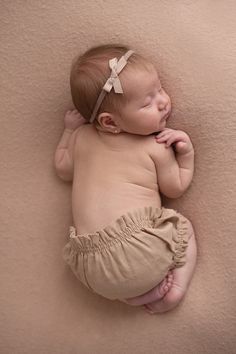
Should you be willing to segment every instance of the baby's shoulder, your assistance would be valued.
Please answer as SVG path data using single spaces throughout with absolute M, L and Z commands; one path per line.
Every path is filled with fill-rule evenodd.
M 92 139 L 92 129 L 91 124 L 84 124 L 77 128 L 76 132 L 75 130 L 76 136 L 76 140 L 82 142 L 83 140 L 88 141 L 88 139 Z
M 158 144 L 155 138 L 156 135 L 154 134 L 146 136 L 143 139 L 143 144 L 146 145 L 147 150 L 151 152 L 152 151 L 154 150 L 155 152 L 158 148 L 158 150 L 161 150 L 160 144 Z

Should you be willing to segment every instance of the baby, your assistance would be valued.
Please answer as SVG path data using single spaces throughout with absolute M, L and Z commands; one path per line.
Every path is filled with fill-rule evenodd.
M 55 164 L 58 175 L 65 181 L 73 181 L 72 194 L 72 207 L 74 226 L 70 228 L 70 238 L 64 249 L 64 258 L 80 281 L 91 290 L 109 299 L 117 299 L 135 306 L 144 305 L 151 313 L 168 311 L 177 306 L 185 295 L 194 271 L 196 260 L 196 244 L 193 229 L 190 222 L 175 210 L 163 208 L 161 204 L 160 192 L 170 198 L 176 198 L 182 195 L 191 182 L 194 168 L 194 150 L 190 138 L 185 132 L 166 128 L 166 122 L 171 112 L 171 102 L 169 96 L 162 87 L 155 67 L 141 55 L 121 45 L 105 45 L 90 49 L 86 53 L 75 60 L 72 66 L 70 78 L 72 97 L 76 110 L 67 112 L 64 119 L 65 129 L 55 154 Z

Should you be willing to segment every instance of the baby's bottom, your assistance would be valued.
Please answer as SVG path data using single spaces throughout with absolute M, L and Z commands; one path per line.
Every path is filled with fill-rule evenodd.
M 149 313 L 159 313 L 166 312 L 172 309 L 178 305 L 183 298 L 187 290 L 191 280 L 195 266 L 197 253 L 196 242 L 194 232 L 191 224 L 188 220 L 189 225 L 188 230 L 188 236 L 189 240 L 188 247 L 186 253 L 186 263 L 182 267 L 176 268 L 169 272 L 162 282 L 148 292 L 140 296 L 125 300 L 126 303 L 134 306 L 145 305 L 145 306 Z

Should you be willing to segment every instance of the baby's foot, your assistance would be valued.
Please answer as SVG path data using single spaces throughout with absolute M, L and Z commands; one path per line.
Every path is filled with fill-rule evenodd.
M 157 301 L 161 300 L 164 297 L 171 287 L 173 282 L 173 275 L 172 271 L 169 271 L 165 278 L 158 285 L 148 292 L 142 295 L 133 298 L 127 299 L 124 301 L 128 304 L 134 306 L 138 306 Z
M 151 314 L 160 313 L 166 312 L 176 307 L 180 302 L 184 296 L 186 291 L 180 287 L 174 284 L 173 284 L 170 289 L 166 294 L 161 300 L 152 302 L 145 305 L 144 305 L 146 310 Z
M 183 266 L 173 269 L 172 273 L 173 277 L 173 281 L 171 286 L 169 290 L 162 299 L 158 301 L 154 301 L 150 303 L 146 303 L 146 308 L 152 313 L 160 313 L 168 311 L 176 307 L 181 301 L 185 295 L 192 277 L 196 262 L 196 253 L 197 255 L 196 247 L 196 243 L 194 235 L 193 228 L 189 222 L 189 239 L 186 256 L 186 262 Z
M 171 271 L 170 270 L 164 279 L 158 286 L 159 286 L 159 290 L 160 294 L 164 295 L 160 298 L 163 298 L 165 295 L 170 289 L 173 283 L 173 272 Z

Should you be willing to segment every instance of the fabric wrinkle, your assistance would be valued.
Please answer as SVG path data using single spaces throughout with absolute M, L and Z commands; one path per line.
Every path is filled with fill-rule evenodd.
M 78 235 L 76 229 L 71 225 L 70 230 L 69 241 L 64 248 L 63 254 L 65 261 L 69 264 L 77 278 L 86 286 L 93 291 L 101 295 L 110 299 L 117 299 L 128 298 L 140 295 L 148 291 L 160 282 L 166 275 L 170 269 L 181 266 L 185 264 L 185 256 L 188 243 L 188 229 L 187 220 L 182 215 L 171 209 L 151 207 L 146 207 L 141 209 L 137 209 L 130 211 L 118 218 L 115 222 L 100 230 L 93 233 Z

